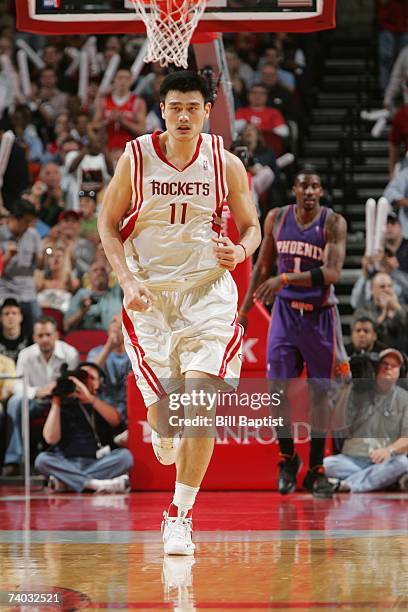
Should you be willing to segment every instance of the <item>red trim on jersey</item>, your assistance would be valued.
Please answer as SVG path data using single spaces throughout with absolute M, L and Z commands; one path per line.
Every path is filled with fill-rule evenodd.
M 292 207 L 292 205 L 289 205 L 280 222 L 278 227 L 276 235 L 275 240 L 278 240 L 283 224 L 284 223 L 289 212 Z
M 122 307 L 122 316 L 124 325 L 132 344 L 140 370 L 149 386 L 159 399 L 167 395 L 160 382 L 152 369 L 145 359 L 145 353 L 139 342 L 132 322 L 124 307 Z
M 232 336 L 225 350 L 221 366 L 219 372 L 218 377 L 224 378 L 226 374 L 227 367 L 230 362 L 236 354 L 239 349 L 243 335 L 243 329 L 241 325 L 237 323 L 237 313 L 231 325 L 234 326 L 234 331 Z
M 218 165 L 216 155 L 215 141 L 215 137 L 216 136 L 212 135 L 212 144 L 213 158 L 213 162 L 215 174 L 216 199 L 216 211 L 218 211 L 220 204 L 220 193 L 219 184 L 218 169 Z
M 120 231 L 120 235 L 123 242 L 132 234 L 143 202 L 143 156 L 139 140 L 130 141 L 133 155 L 134 163 L 133 188 L 135 196 L 134 204 L 131 210 L 125 218 L 124 217 L 123 225 Z M 137 152 L 135 145 L 136 142 Z
M 159 135 L 162 133 L 159 129 L 152 134 L 152 141 L 154 149 L 159 159 L 171 167 L 179 172 L 183 172 L 189 167 L 197 160 L 202 142 L 202 135 L 200 134 L 197 142 L 196 149 L 193 156 L 186 166 L 181 170 L 174 165 L 167 159 L 160 146 Z
M 217 149 L 219 157 L 220 169 L 220 180 L 222 192 L 222 197 L 221 206 L 225 200 L 227 193 L 227 189 L 225 184 L 223 168 L 223 160 L 221 148 L 221 143 L 220 138 L 221 137 L 217 136 Z

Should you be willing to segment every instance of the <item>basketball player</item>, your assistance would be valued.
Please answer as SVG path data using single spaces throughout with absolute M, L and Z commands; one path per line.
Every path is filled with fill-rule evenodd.
M 349 373 L 347 357 L 343 344 L 340 323 L 333 286 L 339 279 L 344 261 L 347 227 L 343 217 L 319 205 L 323 192 L 319 176 L 313 170 L 304 170 L 297 175 L 293 191 L 297 204 L 271 210 L 265 219 L 264 236 L 259 256 L 251 277 L 250 286 L 240 312 L 240 321 L 245 327 L 248 313 L 257 299 L 267 304 L 274 302 L 269 332 L 267 356 L 268 378 L 272 381 L 281 381 L 299 376 L 305 364 L 307 369 L 308 378 L 326 380 L 345 376 Z M 332 491 L 322 468 L 325 442 L 324 426 L 320 430 L 312 429 L 309 470 L 302 485 L 316 497 L 332 497 Z M 292 493 L 296 488 L 296 475 L 301 463 L 295 451 L 290 425 L 286 423 L 284 427 L 276 428 L 282 460 L 279 464 L 279 476 L 278 487 L 281 494 Z M 322 387 L 321 382 L 312 386 L 317 395 Z M 270 277 L 277 263 L 278 275 Z M 324 415 L 318 416 L 323 421 Z
M 167 75 L 160 88 L 162 116 L 166 124 L 166 132 L 144 135 L 128 143 L 106 193 L 98 225 L 104 249 L 124 291 L 123 317 L 125 341 L 138 384 L 148 408 L 148 420 L 152 428 L 152 443 L 157 458 L 164 464 L 176 463 L 176 481 L 173 502 L 163 521 L 164 552 L 170 554 L 193 554 L 194 548 L 191 537 L 191 511 L 212 454 L 214 442 L 213 435 L 184 436 L 177 449 L 177 439 L 161 436 L 160 415 L 167 412 L 169 394 L 175 391 L 181 376 L 187 393 L 201 389 L 215 388 L 221 379 L 237 379 L 240 371 L 240 349 L 243 330 L 237 323 L 237 289 L 229 272 L 253 253 L 259 245 L 261 238 L 257 214 L 250 195 L 245 168 L 238 158 L 223 149 L 222 138 L 201 132 L 211 110 L 210 95 L 206 81 L 193 72 L 180 71 Z M 238 245 L 220 234 L 221 210 L 226 198 L 240 234 Z M 197 413 L 206 413 L 208 406 L 200 404 Z

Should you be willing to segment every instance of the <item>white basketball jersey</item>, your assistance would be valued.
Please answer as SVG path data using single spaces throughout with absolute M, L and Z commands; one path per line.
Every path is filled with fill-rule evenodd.
M 214 243 L 210 240 L 220 234 L 222 205 L 227 195 L 226 167 L 222 137 L 201 133 L 194 156 L 182 172 L 168 161 L 159 146 L 159 133 L 144 135 L 127 143 L 125 151 L 130 158 L 132 183 L 132 204 L 120 227 L 128 267 L 142 283 L 161 289 L 174 289 L 178 286 L 195 286 L 219 277 L 226 271 L 219 267 L 213 253 Z

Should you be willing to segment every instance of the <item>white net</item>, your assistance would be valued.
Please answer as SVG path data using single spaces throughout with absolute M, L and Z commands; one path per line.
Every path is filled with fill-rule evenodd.
M 206 0 L 133 0 L 134 8 L 144 22 L 146 28 L 148 41 L 148 50 L 145 58 L 145 62 L 158 62 L 163 66 L 174 64 L 179 67 L 188 68 L 188 48 L 195 29 L 205 9 Z

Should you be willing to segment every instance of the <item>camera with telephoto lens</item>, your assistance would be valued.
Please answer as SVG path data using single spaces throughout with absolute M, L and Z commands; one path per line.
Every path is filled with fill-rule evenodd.
M 380 355 L 375 352 L 363 352 L 361 353 L 355 354 L 350 357 L 350 367 L 352 375 L 353 389 L 358 393 L 363 393 L 371 391 L 374 389 L 376 377 L 376 370 L 380 361 Z
M 76 385 L 74 381 L 69 377 L 76 377 L 80 381 L 85 384 L 86 384 L 88 377 L 87 371 L 81 368 L 77 368 L 76 370 L 69 370 L 67 364 L 63 364 L 61 367 L 60 376 L 56 382 L 56 386 L 53 392 L 53 396 L 63 397 L 67 397 L 73 394 L 76 390 Z

